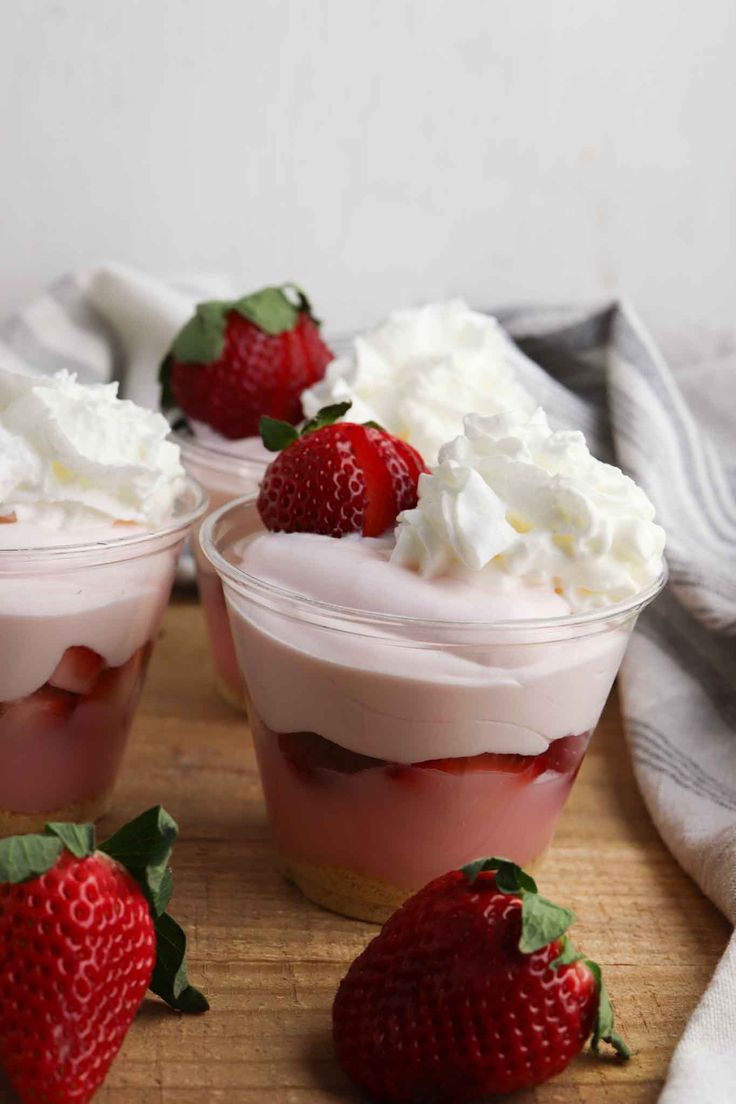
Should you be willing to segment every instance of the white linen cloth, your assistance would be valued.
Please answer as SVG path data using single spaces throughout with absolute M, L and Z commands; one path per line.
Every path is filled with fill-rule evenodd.
M 668 534 L 670 582 L 666 591 L 640 620 L 620 676 L 625 728 L 637 779 L 655 825 L 675 857 L 731 922 L 736 925 L 736 468 L 736 336 L 728 334 L 670 334 L 674 374 L 628 304 L 614 303 L 591 309 L 528 308 L 495 312 L 527 355 L 521 377 L 557 425 L 583 429 L 594 453 L 621 465 L 646 489 Z M 217 277 L 167 285 L 115 264 L 59 280 L 40 298 L 0 326 L 0 365 L 28 371 L 74 370 L 86 381 L 120 378 L 122 395 L 149 406 L 157 405 L 157 365 L 197 299 L 229 297 L 234 290 Z M 736 937 L 732 941 L 676 1049 L 660 1104 L 732 1104 L 736 1097 Z M 332 348 L 340 352 L 348 339 L 331 339 Z

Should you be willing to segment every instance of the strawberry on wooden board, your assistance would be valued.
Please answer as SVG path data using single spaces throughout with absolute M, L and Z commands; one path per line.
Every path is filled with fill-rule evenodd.
M 173 887 L 168 861 L 179 829 L 166 811 L 158 805 L 134 820 L 97 848 L 93 824 L 49 823 L 43 833 L 0 839 L 0 1068 L 22 1104 L 86 1104 L 103 1081 L 148 988 L 179 1011 L 202 1012 L 209 1008 L 205 997 L 187 981 L 185 933 L 166 911 Z
M 592 1033 L 592 1048 L 597 1054 L 601 1040 L 610 1044 L 622 1059 L 629 1058 L 629 1049 L 613 1028 L 613 1012 L 598 966 L 577 953 L 564 933 L 574 918 L 572 912 L 540 897 L 534 880 L 511 861 L 490 857 L 437 878 L 408 900 L 389 920 L 353 964 L 338 989 L 333 1008 L 333 1036 L 338 1059 L 352 1080 L 379 1100 L 404 1104 L 462 1104 L 536 1085 L 561 1072 L 578 1053 Z
M 270 531 L 309 532 L 337 537 L 354 532 L 367 536 L 380 536 L 395 523 L 400 511 L 416 507 L 418 478 L 427 469 L 419 453 L 411 446 L 375 425 L 337 421 L 350 410 L 351 402 L 344 402 L 325 407 L 299 431 L 290 425 L 267 417 L 261 418 L 261 435 L 267 448 L 281 453 L 268 467 L 262 480 L 257 505 L 262 522 Z
M 292 283 L 277 287 L 268 287 L 233 301 L 215 301 L 198 304 L 195 314 L 176 337 L 161 367 L 162 403 L 165 409 L 176 405 L 190 418 L 205 423 L 228 439 L 236 439 L 257 435 L 259 418 L 264 414 L 295 424 L 302 419 L 301 392 L 322 378 L 333 354 L 320 336 L 319 324 L 303 291 Z

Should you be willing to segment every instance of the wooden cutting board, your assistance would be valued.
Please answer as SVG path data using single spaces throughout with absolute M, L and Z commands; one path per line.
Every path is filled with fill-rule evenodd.
M 201 611 L 195 603 L 178 601 L 167 613 L 112 812 L 100 828 L 110 829 L 158 801 L 165 805 L 181 825 L 181 839 L 174 854 L 175 892 L 171 910 L 190 934 L 190 976 L 208 995 L 212 1008 L 204 1017 L 174 1015 L 154 998 L 146 1000 L 98 1098 L 101 1104 L 315 1104 L 358 1101 L 333 1061 L 330 1039 L 330 1006 L 337 984 L 350 962 L 377 930 L 371 925 L 343 919 L 313 906 L 274 872 L 255 760 L 245 721 L 215 697 Z M 604 966 L 620 1028 L 638 1053 L 628 1065 L 581 1056 L 559 1079 L 511 1099 L 520 1104 L 648 1104 L 657 1098 L 676 1041 L 728 940 L 728 925 L 666 851 L 653 828 L 633 781 L 615 697 L 607 708 L 558 829 L 555 844 L 538 878 L 542 892 L 576 910 L 575 942 Z

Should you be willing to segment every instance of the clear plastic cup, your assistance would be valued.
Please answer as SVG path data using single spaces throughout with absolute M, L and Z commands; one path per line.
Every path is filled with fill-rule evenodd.
M 95 820 L 107 810 L 149 659 L 170 594 L 178 557 L 190 526 L 205 511 L 206 495 L 197 484 L 189 479 L 169 521 L 153 529 L 129 531 L 122 527 L 120 538 L 39 548 L 0 549 L 0 786 L 0 836 L 36 830 L 49 820 Z
M 413 619 L 363 612 L 319 602 L 247 574 L 239 565 L 242 542 L 262 527 L 252 498 L 235 502 L 211 515 L 202 529 L 202 546 L 223 580 L 240 665 L 247 674 L 252 729 L 273 838 L 283 870 L 314 902 L 350 916 L 381 922 L 403 899 L 434 877 L 483 855 L 502 855 L 532 868 L 546 852 L 639 613 L 659 592 L 663 579 L 626 603 L 604 610 L 548 619 L 491 623 Z
M 206 623 L 215 673 L 215 685 L 220 696 L 234 708 L 246 711 L 245 692 L 236 656 L 221 583 L 216 571 L 202 551 L 199 536 L 200 522 L 192 529 L 192 549 L 195 557 L 198 588 Z M 183 464 L 190 475 L 203 485 L 208 495 L 210 512 L 240 496 L 256 491 L 268 462 L 257 456 L 259 449 L 254 449 L 257 458 L 240 457 L 231 452 L 204 445 L 183 434 L 178 434 L 173 437 L 181 448 Z

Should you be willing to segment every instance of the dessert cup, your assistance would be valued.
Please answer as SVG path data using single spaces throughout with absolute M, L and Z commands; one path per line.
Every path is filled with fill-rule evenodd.
M 93 541 L 18 548 L 0 547 L 0 749 L 0 836 L 36 830 L 49 820 L 95 820 L 108 806 L 155 638 L 170 594 L 176 562 L 190 525 L 200 517 L 207 503 L 203 490 L 189 479 L 169 520 L 151 529 L 112 528 L 123 535 Z
M 237 497 L 256 491 L 268 461 L 262 454 L 262 446 L 257 439 L 247 439 L 242 443 L 247 449 L 252 442 L 252 455 L 241 456 L 224 446 L 222 450 L 201 444 L 192 437 L 179 434 L 174 436 L 181 449 L 182 461 L 189 475 L 202 484 L 208 495 L 210 512 Z M 194 526 L 192 532 L 192 546 L 196 562 L 197 582 L 208 634 L 215 673 L 215 684 L 220 696 L 234 708 L 245 711 L 246 705 L 244 686 L 236 656 L 221 583 L 216 571 L 202 551 L 199 535 L 200 523 Z
M 253 496 L 224 506 L 205 521 L 202 533 L 203 549 L 222 578 L 240 666 L 247 671 L 252 728 L 273 839 L 283 871 L 315 902 L 352 917 L 381 922 L 409 895 L 433 877 L 481 856 L 500 855 L 532 868 L 545 853 L 621 661 L 638 614 L 662 587 L 663 579 L 625 603 L 590 613 L 523 621 L 435 621 L 359 611 L 311 599 L 247 573 L 240 565 L 243 543 L 261 528 Z

